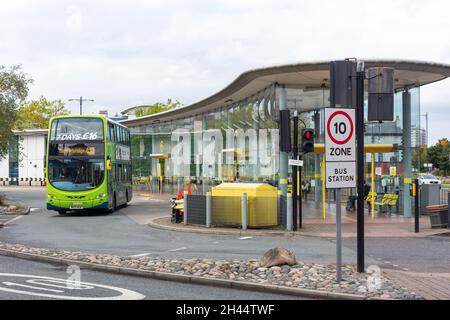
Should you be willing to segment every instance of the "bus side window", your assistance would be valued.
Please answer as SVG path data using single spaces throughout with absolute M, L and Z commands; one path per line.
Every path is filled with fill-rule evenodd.
M 108 129 L 109 135 L 108 133 L 109 139 L 110 142 L 114 142 L 114 128 L 113 124 L 109 123 L 108 122 L 108 127 L 109 131 Z
M 119 130 L 118 126 L 115 125 L 114 127 L 115 129 L 115 140 L 117 144 L 119 141 L 119 132 L 118 128 Z

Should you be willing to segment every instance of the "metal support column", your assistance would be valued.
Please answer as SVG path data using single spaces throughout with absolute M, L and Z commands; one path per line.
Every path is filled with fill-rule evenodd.
M 404 180 L 403 189 L 403 213 L 405 217 L 412 217 L 411 197 L 410 192 L 411 185 L 412 181 L 412 168 L 411 145 L 411 97 L 410 93 L 407 88 L 403 94 L 403 169 L 403 182 Z
M 287 195 L 288 185 L 287 187 L 288 181 L 288 153 L 286 152 L 281 152 L 281 150 L 280 149 L 279 164 L 280 168 L 279 181 L 279 188 L 282 193 L 283 197 Z M 280 111 L 285 110 L 287 110 L 287 92 L 284 86 L 283 86 L 279 88 L 279 109 Z

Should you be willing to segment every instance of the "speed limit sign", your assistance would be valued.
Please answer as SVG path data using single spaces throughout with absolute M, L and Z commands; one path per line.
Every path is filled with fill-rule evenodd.
M 326 161 L 356 161 L 355 140 L 355 109 L 347 109 L 325 108 L 325 126 L 326 135 L 325 139 L 326 147 Z
M 355 109 L 325 108 L 325 150 L 326 172 L 326 188 L 349 188 L 356 187 L 356 158 L 355 135 Z

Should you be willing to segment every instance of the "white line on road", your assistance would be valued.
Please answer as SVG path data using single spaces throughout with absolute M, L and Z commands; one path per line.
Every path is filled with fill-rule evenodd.
M 139 293 L 127 289 L 105 285 L 96 284 L 85 282 L 79 282 L 80 285 L 89 290 L 81 290 L 83 291 L 87 291 L 87 296 L 79 296 L 65 295 L 65 291 L 62 292 L 46 288 L 28 286 L 5 281 L 1 283 L 7 286 L 7 287 L 0 286 L 0 291 L 20 294 L 25 295 L 45 297 L 50 298 L 74 300 L 141 300 L 145 298 L 145 296 Z M 19 278 L 30 278 L 34 280 L 39 279 L 44 281 L 65 282 L 70 285 L 72 281 L 63 279 L 41 276 L 20 274 L 0 273 L 0 278 L 4 277 Z M 97 297 L 91 293 L 89 295 L 90 290 L 98 289 L 111 290 L 117 294 L 113 296 L 103 296 Z M 12 286 L 26 287 L 36 289 L 42 291 L 47 291 L 51 290 L 56 292 L 54 294 L 28 291 L 13 289 Z M 48 286 L 47 284 L 40 283 L 43 285 Z
M 168 250 L 169 252 L 173 252 L 185 250 L 188 248 L 185 247 L 181 247 L 179 248 Z
M 14 286 L 19 287 L 32 289 L 45 291 L 57 293 L 64 293 L 64 291 L 52 289 L 45 288 L 33 286 L 21 284 L 16 283 L 12 282 L 3 282 L 4 285 L 9 286 Z
M 248 237 L 242 237 L 238 239 L 240 240 L 248 240 L 253 238 L 254 237 L 246 236 Z
M 3 226 L 5 226 L 9 224 L 22 218 L 23 218 L 23 216 L 20 216 L 16 217 L 12 219 L 7 221 L 8 222 L 3 223 Z

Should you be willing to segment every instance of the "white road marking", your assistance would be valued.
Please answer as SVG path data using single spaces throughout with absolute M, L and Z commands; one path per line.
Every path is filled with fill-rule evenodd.
M 45 280 L 37 279 L 30 279 L 25 282 L 38 285 L 57 288 L 75 290 L 81 290 L 92 289 L 95 287 L 83 285 L 85 286 L 79 285 L 80 281 L 64 280 L 49 280 L 43 279 Z M 57 285 L 60 284 L 62 285 Z
M 139 293 L 126 289 L 117 287 L 83 282 L 78 283 L 89 290 L 97 288 L 105 289 L 120 293 L 119 295 L 115 296 L 98 297 L 92 296 L 82 297 L 84 296 L 70 296 L 37 292 L 33 292 L 24 290 L 18 290 L 7 287 L 0 286 L 0 291 L 2 291 L 32 296 L 37 296 L 49 298 L 72 300 L 141 300 L 145 298 L 145 296 Z M 72 284 L 72 281 L 63 279 L 41 276 L 21 274 L 0 273 L 0 277 L 23 278 L 31 278 L 29 280 L 34 280 L 34 283 L 38 284 L 37 279 L 43 279 L 43 281 Z M 6 281 L 2 284 L 8 283 L 12 286 L 17 286 L 26 287 L 42 291 L 60 291 L 46 288 L 22 285 Z
M 33 212 L 38 210 L 41 208 L 30 208 L 30 211 Z
M 4 223 L 3 222 L 3 226 L 5 226 L 24 217 L 24 216 L 21 215 L 21 216 L 16 217 Z
M 46 291 L 57 293 L 64 293 L 64 291 L 60 290 L 50 289 L 39 287 L 27 285 L 15 283 L 13 282 L 3 282 L 3 284 L 10 287 L 13 286 L 25 288 L 33 289 L 37 290 Z
M 254 237 L 246 236 L 248 237 L 242 237 L 238 239 L 240 240 L 246 240 L 251 239 Z
M 185 250 L 188 248 L 185 247 L 181 247 L 179 248 L 168 250 L 169 252 L 173 252 Z
M 135 258 L 147 256 L 151 254 L 152 253 L 144 253 L 140 254 L 130 255 L 129 257 Z

